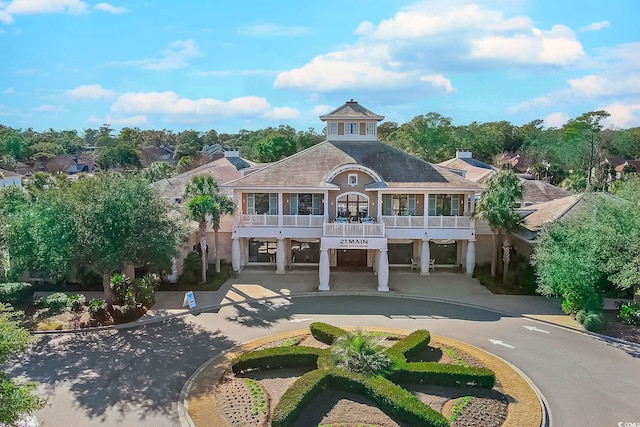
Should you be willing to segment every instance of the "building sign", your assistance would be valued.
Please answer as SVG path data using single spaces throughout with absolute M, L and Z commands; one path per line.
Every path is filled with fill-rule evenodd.
M 339 249 L 369 249 L 369 239 L 361 238 L 343 238 L 339 239 L 338 246 Z

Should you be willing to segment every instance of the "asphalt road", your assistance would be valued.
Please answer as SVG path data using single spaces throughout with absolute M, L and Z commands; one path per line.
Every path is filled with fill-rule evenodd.
M 178 426 L 177 402 L 180 391 L 188 377 L 203 363 L 213 356 L 250 339 L 282 331 L 306 328 L 311 321 L 324 321 L 343 326 L 378 326 L 409 329 L 425 328 L 435 334 L 463 341 L 489 351 L 515 365 L 533 381 L 547 400 L 553 426 L 588 426 L 601 427 L 640 424 L 640 346 L 624 346 L 562 328 L 522 318 L 506 316 L 483 310 L 450 304 L 384 297 L 350 296 L 292 297 L 290 306 L 274 308 L 262 303 L 245 303 L 215 312 L 192 315 L 134 329 L 41 337 L 32 352 L 13 367 L 12 373 L 40 383 L 40 391 L 49 398 L 49 406 L 36 414 L 45 427 L 82 426 Z

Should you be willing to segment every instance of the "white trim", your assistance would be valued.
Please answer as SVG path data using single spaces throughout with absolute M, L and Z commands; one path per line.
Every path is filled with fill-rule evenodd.
M 365 173 L 371 177 L 375 182 L 384 182 L 380 175 L 372 169 L 362 165 L 358 164 L 345 164 L 347 165 L 342 165 L 334 169 L 330 172 L 325 180 L 326 183 L 330 183 L 335 177 L 341 173 L 348 171 L 359 171 Z

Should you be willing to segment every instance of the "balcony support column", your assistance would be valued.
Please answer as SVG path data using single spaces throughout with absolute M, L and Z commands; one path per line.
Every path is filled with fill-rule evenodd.
M 321 249 L 320 253 L 319 274 L 319 291 L 326 291 L 330 290 L 329 285 L 330 273 L 330 269 L 329 256 L 328 249 Z
M 284 238 L 280 237 L 277 239 L 276 254 L 276 274 L 285 274 L 286 263 L 285 254 L 285 249 Z
M 426 276 L 430 275 L 430 239 L 423 239 L 421 247 L 420 268 L 420 276 Z
M 238 272 L 240 271 L 241 267 L 241 260 L 240 241 L 238 237 L 234 236 L 232 239 L 232 267 L 233 271 Z
M 466 257 L 466 274 L 470 276 L 472 275 L 475 267 L 475 239 L 469 239 L 467 244 Z
M 383 292 L 388 292 L 389 290 L 388 284 L 389 276 L 389 272 L 388 255 L 387 248 L 379 249 L 378 281 L 378 291 Z

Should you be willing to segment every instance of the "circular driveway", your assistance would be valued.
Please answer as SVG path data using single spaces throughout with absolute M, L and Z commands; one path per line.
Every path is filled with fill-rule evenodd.
M 534 382 L 548 402 L 552 425 L 616 426 L 620 423 L 640 423 L 640 408 L 637 403 L 640 395 L 640 346 L 613 343 L 585 334 L 519 317 L 512 317 L 486 310 L 453 304 L 387 296 L 320 295 L 309 297 L 291 297 L 291 306 L 273 305 L 263 301 L 245 302 L 216 311 L 190 315 L 136 328 L 74 334 L 41 336 L 35 348 L 12 368 L 12 373 L 40 383 L 40 391 L 49 398 L 49 406 L 36 414 L 48 427 L 113 425 L 134 426 L 179 426 L 177 404 L 181 389 L 188 377 L 203 363 L 215 355 L 245 341 L 269 334 L 304 328 L 312 321 L 323 321 L 342 326 L 375 326 L 408 329 L 428 329 L 434 334 L 460 340 L 484 349 L 515 365 Z

